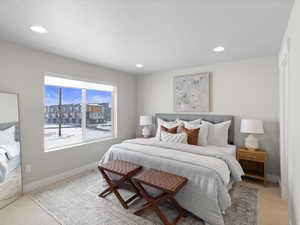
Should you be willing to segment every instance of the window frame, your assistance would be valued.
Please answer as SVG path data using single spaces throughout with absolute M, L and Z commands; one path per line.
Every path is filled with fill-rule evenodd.
M 93 139 L 86 139 L 74 144 L 69 144 L 57 147 L 50 148 L 46 148 L 45 143 L 45 137 L 44 132 L 45 120 L 43 119 L 43 144 L 44 152 L 49 152 L 66 149 L 93 143 L 101 142 L 119 138 L 118 137 L 118 132 L 117 125 L 118 121 L 117 117 L 118 111 L 118 94 L 117 96 L 118 91 L 118 87 L 116 84 L 107 82 L 91 80 L 89 79 L 84 79 L 72 76 L 63 75 L 54 73 L 45 73 L 43 83 L 43 109 L 45 106 L 45 86 L 51 86 L 63 88 L 77 88 L 71 86 L 61 85 L 48 85 L 45 81 L 46 77 L 51 77 L 71 80 L 76 81 L 91 83 L 95 84 L 111 86 L 114 89 L 110 92 L 112 93 L 111 113 L 112 131 L 112 135 L 108 137 L 99 138 Z M 81 115 L 85 120 L 83 124 L 83 118 L 81 122 L 82 129 L 87 130 L 83 128 L 86 126 L 86 114 L 82 112 L 84 107 L 86 113 L 86 93 L 87 90 L 102 91 L 108 91 L 106 90 L 97 89 L 89 88 L 91 89 L 83 88 L 79 88 L 82 92 L 82 102 L 83 106 L 81 108 Z M 44 119 L 44 109 L 43 111 L 43 117 Z

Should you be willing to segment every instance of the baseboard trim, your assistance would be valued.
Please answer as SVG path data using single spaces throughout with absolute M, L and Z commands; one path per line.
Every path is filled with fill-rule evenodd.
M 28 193 L 33 192 L 33 191 L 46 186 L 57 182 L 65 179 L 79 174 L 97 168 L 97 166 L 98 162 L 94 162 L 87 165 L 77 168 L 52 176 L 36 181 L 29 183 L 23 186 L 23 193 Z

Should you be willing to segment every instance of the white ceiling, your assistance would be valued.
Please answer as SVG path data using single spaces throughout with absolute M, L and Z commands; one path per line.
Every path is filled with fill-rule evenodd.
M 284 33 L 293 0 L 47 0 L 0 0 L 0 39 L 9 40 L 27 46 L 95 64 L 112 68 L 133 74 L 144 74 L 175 69 L 255 57 L 274 55 L 278 53 L 280 43 Z M 50 32 L 43 35 L 31 32 L 29 26 L 37 24 L 44 26 Z M 211 50 L 218 45 L 225 46 L 225 51 L 221 53 L 215 53 Z M 145 68 L 139 69 L 134 66 L 138 63 L 144 64 Z

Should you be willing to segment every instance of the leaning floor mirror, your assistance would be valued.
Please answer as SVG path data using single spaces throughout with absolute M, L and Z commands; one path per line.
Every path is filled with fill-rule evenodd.
M 21 168 L 20 135 L 19 117 L 18 96 L 17 94 L 7 93 L 0 92 L 0 209 L 3 208 L 14 201 L 22 195 L 22 179 Z

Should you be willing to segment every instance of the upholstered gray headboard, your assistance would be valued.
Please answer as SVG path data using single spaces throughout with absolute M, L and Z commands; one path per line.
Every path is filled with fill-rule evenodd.
M 20 132 L 19 123 L 17 122 L 13 122 L 9 123 L 0 123 L 0 131 L 2 131 L 14 126 L 15 126 L 15 141 L 19 142 L 20 140 Z
M 177 118 L 188 121 L 195 120 L 200 118 L 203 120 L 213 123 L 218 123 L 231 120 L 231 125 L 228 132 L 229 132 L 228 137 L 228 143 L 230 144 L 234 144 L 234 116 L 228 115 L 215 115 L 187 114 L 171 114 L 157 113 L 159 114 L 155 114 L 155 123 L 154 130 L 156 130 L 157 122 L 157 118 L 160 118 L 166 121 L 173 121 L 177 119 Z

